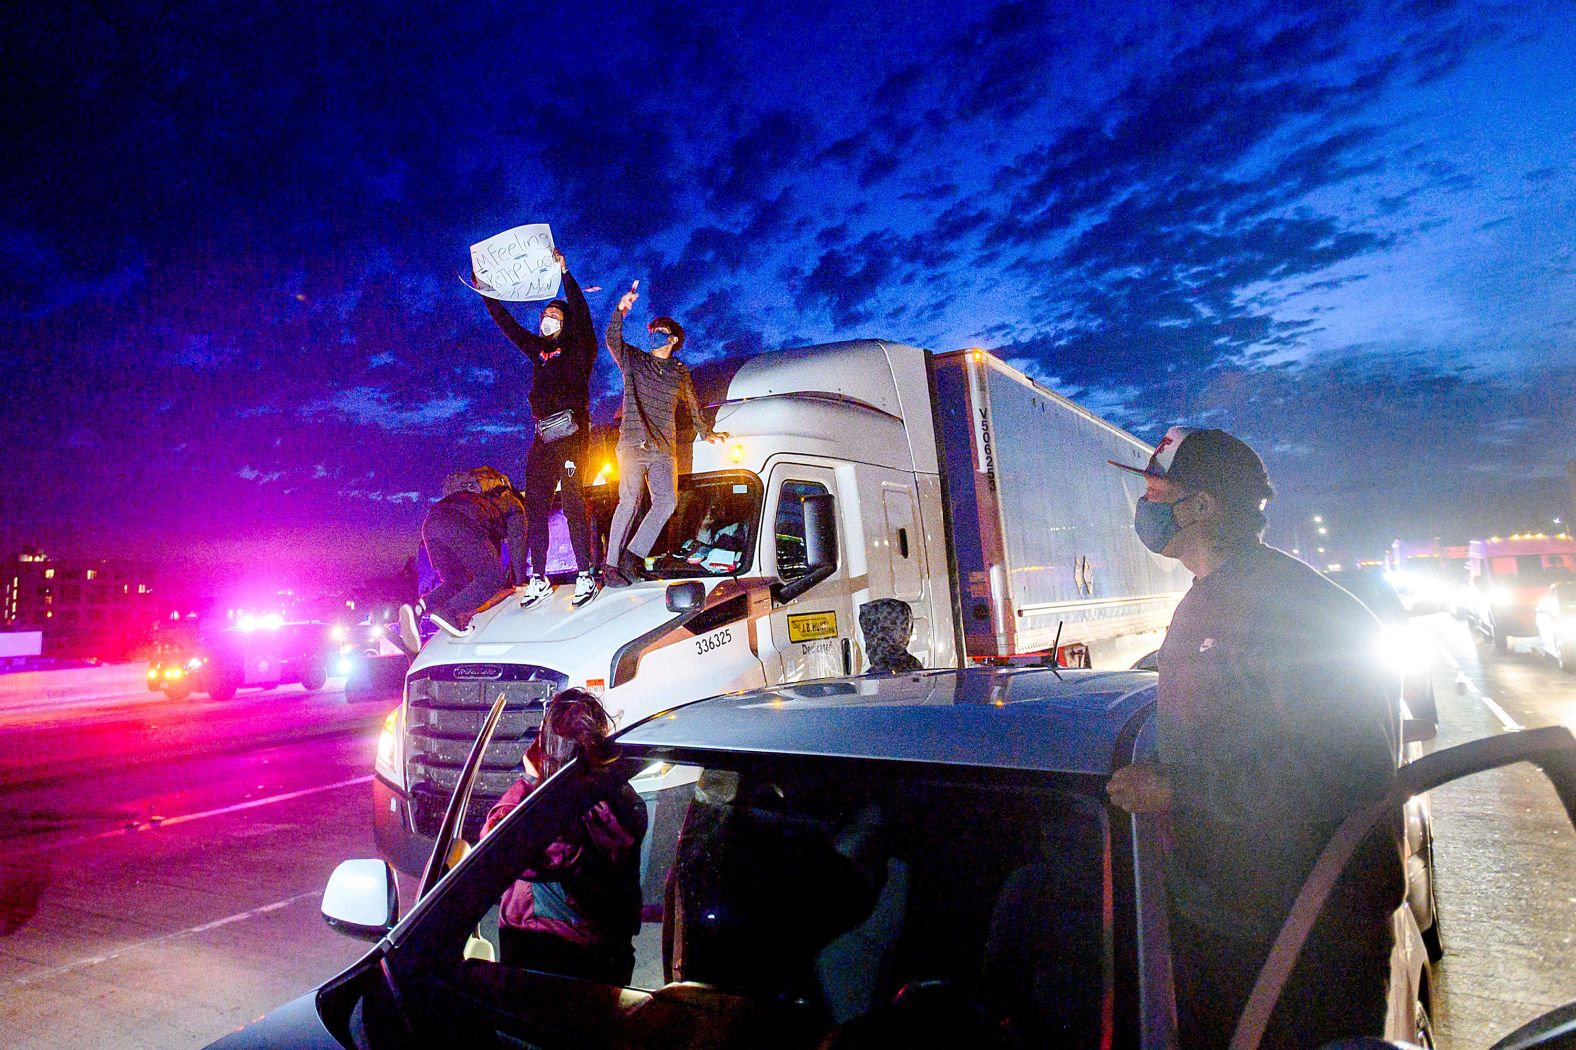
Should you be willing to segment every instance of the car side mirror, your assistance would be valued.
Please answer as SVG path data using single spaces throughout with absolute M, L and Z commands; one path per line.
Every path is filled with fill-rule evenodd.
M 359 939 L 378 941 L 397 924 L 399 917 L 399 903 L 396 877 L 388 862 L 376 859 L 344 860 L 333 872 L 325 889 L 321 909 L 325 922 L 337 931 Z
M 703 607 L 705 600 L 705 589 L 699 581 L 692 580 L 668 585 L 665 592 L 665 604 L 668 612 L 679 613 L 687 612 Z
M 808 570 L 806 574 L 791 581 L 780 582 L 774 589 L 774 596 L 778 602 L 788 602 L 805 593 L 835 573 L 838 559 L 837 518 L 835 499 L 831 494 L 817 494 L 803 497 L 806 559 Z

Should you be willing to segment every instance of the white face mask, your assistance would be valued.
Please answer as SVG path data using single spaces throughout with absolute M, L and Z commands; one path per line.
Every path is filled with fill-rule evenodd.
M 544 338 L 551 338 L 558 334 L 562 328 L 562 322 L 555 317 L 547 316 L 541 320 L 539 331 Z

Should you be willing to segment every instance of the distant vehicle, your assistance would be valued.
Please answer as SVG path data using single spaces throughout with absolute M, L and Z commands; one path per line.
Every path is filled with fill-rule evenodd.
M 337 930 L 378 942 L 366 957 L 315 991 L 214 1045 L 215 1049 L 414 1045 L 812 1048 L 841 1027 L 860 1046 L 906 1045 L 892 1037 L 920 1017 L 957 1035 L 952 1045 L 1110 1047 L 1120 1050 L 1173 1050 L 1176 1030 L 1166 910 L 1164 817 L 1131 817 L 1109 806 L 1103 792 L 1113 770 L 1154 754 L 1154 676 L 1148 673 L 973 667 L 900 676 L 827 679 L 741 692 L 678 706 L 620 733 L 621 758 L 604 771 L 568 765 L 468 852 L 452 847 L 493 726 L 507 713 L 500 697 L 468 751 L 433 857 L 462 857 L 446 873 L 439 859 L 429 865 L 420 901 L 401 922 L 394 871 L 384 860 L 348 860 L 334 872 L 323 898 L 324 918 Z M 628 781 L 646 801 L 650 820 L 641 868 L 644 914 L 630 987 L 616 988 L 499 959 L 485 918 L 525 866 Z M 1431 1046 L 1432 975 L 1411 909 L 1397 908 L 1386 1035 Z M 1488 741 L 1499 748 L 1548 746 L 1548 730 Z M 1303 894 L 1321 904 L 1326 882 L 1312 878 Z M 1400 809 L 1411 790 L 1399 787 L 1390 800 Z
M 1408 610 L 1415 613 L 1450 611 L 1454 605 L 1457 592 L 1464 582 L 1468 547 L 1443 545 L 1437 540 L 1422 542 L 1408 542 L 1397 539 L 1385 553 L 1385 575 Z
M 413 656 L 403 650 L 397 641 L 396 606 L 376 611 L 355 624 L 336 626 L 331 633 L 339 648 L 339 655 L 333 664 L 333 673 L 345 677 L 346 700 L 353 703 L 381 700 L 398 701 L 401 697 L 405 674 Z
M 1464 619 L 1472 629 L 1501 651 L 1509 651 L 1512 638 L 1536 636 L 1535 608 L 1553 583 L 1576 579 L 1576 541 L 1569 535 L 1529 534 L 1470 541 Z
M 1552 585 L 1536 607 L 1535 620 L 1540 648 L 1545 656 L 1556 661 L 1559 667 L 1566 672 L 1576 674 L 1576 580 L 1567 580 Z
M 1434 649 L 1430 639 L 1413 625 L 1409 612 L 1384 572 L 1377 569 L 1361 569 L 1325 573 L 1328 578 L 1359 599 L 1383 625 L 1380 656 L 1388 666 L 1401 676 L 1402 696 L 1412 717 L 1437 724 L 1437 709 L 1433 678 L 1436 663 Z
M 857 623 L 860 608 L 874 598 L 900 598 L 914 610 L 910 651 L 928 667 L 956 667 L 978 662 L 1123 667 L 1154 646 L 1191 579 L 1181 565 L 1147 551 L 1133 532 L 1133 512 L 1145 481 L 1106 462 L 1143 465 L 1153 448 L 980 349 L 934 354 L 913 346 L 866 339 L 764 353 L 728 364 L 732 371 L 695 375 L 702 398 L 717 405 L 715 427 L 732 435 L 724 444 L 697 442 L 681 450 L 677 508 L 657 541 L 648 579 L 575 608 L 568 588 L 529 608 L 507 599 L 475 616 L 475 631 L 462 639 L 440 634 L 424 647 L 407 674 L 404 699 L 379 749 L 370 799 L 378 848 L 403 871 L 413 871 L 427 855 L 465 748 L 495 697 L 507 693 L 511 707 L 498 747 L 516 747 L 514 758 L 489 759 L 476 791 L 480 812 L 512 782 L 520 741 L 535 735 L 545 697 L 570 685 L 594 690 L 621 726 L 690 699 L 767 685 L 858 673 L 868 665 Z M 614 462 L 583 473 L 592 508 L 609 506 Z
M 220 702 L 230 700 L 241 687 L 269 689 L 298 682 L 308 693 L 322 688 L 340 652 L 329 625 L 321 622 L 285 622 L 280 615 L 243 617 L 238 625 L 210 633 L 192 633 L 161 641 L 147 675 L 148 688 L 161 690 L 172 699 L 179 700 L 200 692 Z

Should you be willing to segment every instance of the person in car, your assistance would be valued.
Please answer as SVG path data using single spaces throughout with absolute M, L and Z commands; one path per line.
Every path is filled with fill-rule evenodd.
M 1134 513 L 1137 535 L 1152 552 L 1182 561 L 1196 580 L 1178 607 L 1158 657 L 1158 764 L 1135 764 L 1116 771 L 1107 790 L 1113 803 L 1133 813 L 1170 812 L 1175 840 L 1166 865 L 1181 1044 L 1192 1049 L 1226 1047 L 1268 952 L 1317 857 L 1344 818 L 1385 793 L 1395 778 L 1399 713 L 1392 682 L 1376 661 L 1378 622 L 1358 600 L 1302 562 L 1263 544 L 1264 508 L 1274 493 L 1261 459 L 1247 444 L 1223 431 L 1173 427 L 1144 468 L 1112 463 L 1144 477 L 1147 488 Z M 1371 839 L 1325 910 L 1269 1028 L 1267 1045 L 1318 1046 L 1341 1037 L 1383 1035 L 1392 940 L 1390 917 L 1404 895 L 1397 822 Z
M 913 626 L 912 610 L 908 603 L 892 598 L 883 598 L 868 602 L 860 608 L 859 620 L 872 673 L 905 673 L 923 669 L 922 663 L 908 651 L 907 647 Z
M 422 526 L 422 541 L 440 579 L 436 586 L 413 605 L 403 604 L 399 611 L 399 635 L 412 654 L 421 648 L 419 621 L 424 615 L 448 634 L 462 638 L 472 633 L 471 617 L 510 584 L 510 575 L 522 572 L 526 515 L 525 506 L 506 475 L 489 466 L 451 474 L 444 481 L 443 497 L 428 510 Z M 509 571 L 503 567 L 502 549 L 507 542 L 510 558 Z
M 549 514 L 555 487 L 561 492 L 561 502 L 578 570 L 573 602 L 577 606 L 592 600 L 601 586 L 594 573 L 593 535 L 584 498 L 582 468 L 588 461 L 587 440 L 590 426 L 589 384 L 596 357 L 595 329 L 587 302 L 561 251 L 555 248 L 553 255 L 560 268 L 567 301 L 554 299 L 544 308 L 537 333 L 521 326 L 498 299 L 482 297 L 489 315 L 529 363 L 534 375 L 528 398 L 535 424 L 535 434 L 527 455 L 523 495 L 528 514 L 528 543 L 532 569 L 521 594 L 522 604 L 535 604 L 553 593 L 546 566 L 549 546 Z
M 596 803 L 503 894 L 499 917 L 500 959 L 501 963 L 623 986 L 632 978 L 635 957 L 633 941 L 641 922 L 640 854 L 648 823 L 647 807 L 626 781 L 610 799 Z M 610 741 L 612 721 L 594 694 L 574 687 L 556 694 L 548 703 L 539 734 L 524 757 L 525 772 L 489 811 L 481 834 L 485 836 L 539 785 L 576 757 L 594 768 L 609 765 L 617 755 Z

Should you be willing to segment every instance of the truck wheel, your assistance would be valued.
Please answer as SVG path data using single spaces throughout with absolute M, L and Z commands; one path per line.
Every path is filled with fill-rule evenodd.
M 310 666 L 302 672 L 300 682 L 306 692 L 315 692 L 323 687 L 327 677 L 325 668 L 318 663 Z
M 214 683 L 212 687 L 208 690 L 208 694 L 211 699 L 217 702 L 223 703 L 233 699 L 236 694 L 239 684 L 233 676 L 225 676 Z

